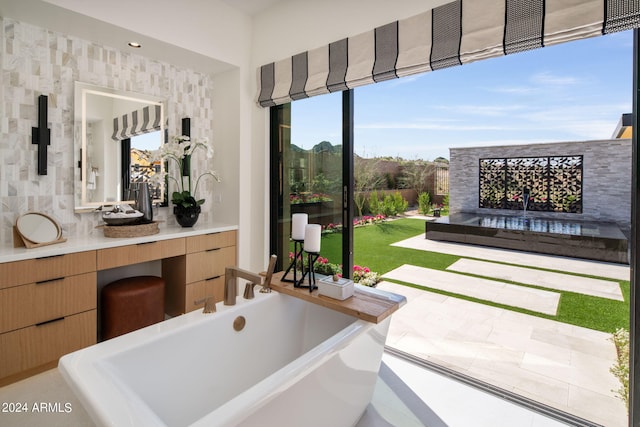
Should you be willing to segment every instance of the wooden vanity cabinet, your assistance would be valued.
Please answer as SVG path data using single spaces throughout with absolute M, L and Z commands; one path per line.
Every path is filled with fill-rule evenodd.
M 165 303 L 165 310 L 169 315 L 174 316 L 204 307 L 205 300 L 210 296 L 214 296 L 216 301 L 223 300 L 224 279 L 225 267 L 236 265 L 236 249 L 237 231 L 227 231 L 194 236 L 186 238 L 186 255 L 182 257 L 176 257 L 163 260 L 162 267 L 162 275 L 166 282 Z
M 173 316 L 203 307 L 207 297 L 214 295 L 217 301 L 222 300 L 225 267 L 236 265 L 236 231 L 226 231 L 185 237 L 179 237 L 64 254 L 46 257 L 0 263 L 0 387 L 57 366 L 58 359 L 63 355 L 95 344 L 97 336 L 97 284 L 99 271 L 157 260 L 162 261 L 162 275 L 166 282 L 165 311 Z
M 0 386 L 55 366 L 62 355 L 96 343 L 96 305 L 97 297 L 96 274 L 96 251 L 81 252 L 0 264 Z
M 111 248 L 101 249 L 97 251 L 97 269 L 102 270 L 129 265 L 168 258 L 185 254 L 185 238 L 154 241 Z

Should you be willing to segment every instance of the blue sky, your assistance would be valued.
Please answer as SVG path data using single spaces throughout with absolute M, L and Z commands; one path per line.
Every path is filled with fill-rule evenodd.
M 432 160 L 437 157 L 449 158 L 449 147 L 478 146 L 585 140 L 610 138 L 622 114 L 632 111 L 632 31 L 553 46 L 361 87 L 355 89 L 355 152 L 365 157 L 384 156 L 398 156 L 408 159 Z M 292 143 L 307 149 L 323 140 L 341 144 L 340 108 L 341 94 L 329 94 L 294 102 L 292 106 Z

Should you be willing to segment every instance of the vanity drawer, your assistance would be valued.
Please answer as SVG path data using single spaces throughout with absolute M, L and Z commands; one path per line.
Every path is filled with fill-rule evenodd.
M 97 297 L 96 272 L 65 277 L 18 286 L 0 290 L 0 333 L 2 333 L 73 314 L 95 309 Z
M 190 253 L 203 251 L 232 246 L 236 246 L 237 231 L 233 230 L 234 231 L 219 232 L 195 236 L 187 238 L 186 247 L 186 253 Z
M 217 276 L 224 276 L 226 267 L 236 265 L 236 246 L 230 246 L 221 248 L 213 249 L 201 252 L 186 254 L 186 283 L 190 283 L 213 278 Z
M 19 373 L 57 360 L 63 355 L 91 345 L 96 344 L 96 310 L 93 310 L 62 318 L 58 320 L 18 330 L 0 335 L 0 378 Z
M 224 277 L 218 277 L 218 278 L 192 283 L 186 285 L 185 294 L 185 303 L 184 312 L 187 312 L 203 308 L 206 300 L 208 297 L 213 296 L 216 302 L 222 301 L 224 294 Z
M 0 264 L 0 289 L 9 287 L 78 274 L 87 273 L 96 270 L 96 251 L 90 251 L 73 253 L 6 263 Z
M 185 254 L 185 238 L 163 240 L 124 246 L 115 248 L 101 249 L 97 251 L 97 269 L 101 270 L 150 261 L 173 257 Z

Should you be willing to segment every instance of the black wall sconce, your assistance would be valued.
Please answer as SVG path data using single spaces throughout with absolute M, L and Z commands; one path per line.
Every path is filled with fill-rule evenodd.
M 38 175 L 47 175 L 47 146 L 50 145 L 50 131 L 47 127 L 47 119 L 48 97 L 45 95 L 40 95 L 38 99 L 38 127 L 32 127 L 32 144 L 38 144 Z
M 181 123 L 182 131 L 181 135 L 190 137 L 190 118 L 183 118 Z M 182 176 L 189 176 L 190 166 L 190 155 L 185 155 L 183 162 L 183 167 Z

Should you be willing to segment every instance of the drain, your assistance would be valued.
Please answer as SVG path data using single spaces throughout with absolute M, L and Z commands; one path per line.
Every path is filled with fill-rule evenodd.
M 244 328 L 246 324 L 246 320 L 244 316 L 239 316 L 234 320 L 233 325 L 233 327 L 235 331 L 240 331 Z

